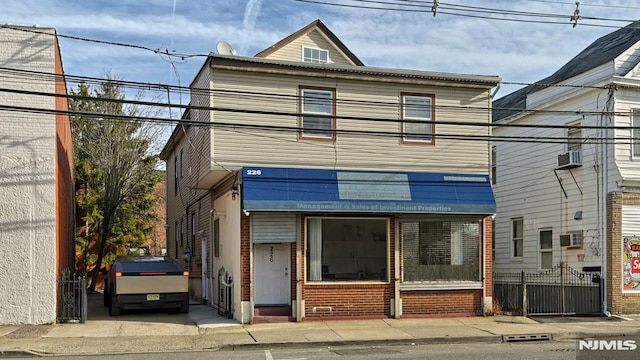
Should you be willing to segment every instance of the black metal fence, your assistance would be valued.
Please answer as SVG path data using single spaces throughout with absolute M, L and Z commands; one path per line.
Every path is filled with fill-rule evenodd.
M 219 315 L 228 317 L 229 318 L 233 318 L 232 301 L 233 283 L 233 279 L 223 267 L 218 271 L 218 299 L 217 306 Z
M 494 273 L 494 290 L 493 295 L 501 310 L 523 315 L 536 314 L 600 314 L 602 310 L 601 303 L 601 280 L 599 273 L 579 271 L 561 263 L 551 269 L 535 273 Z
M 77 275 L 68 269 L 62 271 L 58 282 L 58 301 L 57 305 L 58 313 L 57 319 L 58 323 L 77 322 L 84 323 L 87 318 L 87 298 L 86 277 Z

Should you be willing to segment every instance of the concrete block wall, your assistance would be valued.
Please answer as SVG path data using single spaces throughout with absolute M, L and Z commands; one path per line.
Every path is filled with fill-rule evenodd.
M 0 184 L 0 274 L 0 324 L 43 324 L 56 322 L 56 180 L 55 176 L 56 132 L 56 118 L 54 114 L 38 114 L 21 111 L 0 111 Z M 51 73 L 55 72 L 55 39 L 53 29 L 37 29 L 47 34 L 39 34 L 12 29 L 0 28 L 0 64 L 5 68 Z M 9 72 L 5 69 L 0 75 L 3 88 L 51 93 L 55 92 L 55 78 L 39 76 L 25 72 Z M 51 97 L 2 92 L 0 96 L 0 106 L 16 106 L 55 110 L 55 98 Z

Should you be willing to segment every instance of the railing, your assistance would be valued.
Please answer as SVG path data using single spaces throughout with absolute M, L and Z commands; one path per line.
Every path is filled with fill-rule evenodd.
M 58 287 L 58 300 L 57 307 L 58 311 L 57 322 L 61 323 L 76 322 L 84 323 L 87 318 L 87 300 L 86 277 L 82 276 L 78 276 L 69 269 L 64 269 L 57 281 Z
M 597 314 L 601 312 L 601 280 L 599 274 L 595 273 L 581 272 L 561 263 L 551 269 L 536 273 L 494 273 L 494 297 L 500 306 L 501 310 L 523 315 L 534 314 Z

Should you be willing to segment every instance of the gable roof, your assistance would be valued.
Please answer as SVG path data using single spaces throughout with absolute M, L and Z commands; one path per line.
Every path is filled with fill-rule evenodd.
M 296 39 L 316 29 L 322 32 L 338 48 L 339 48 L 342 53 L 357 66 L 364 66 L 364 63 L 354 54 L 347 48 L 345 44 L 318 19 L 308 25 L 288 36 L 266 49 L 253 56 L 255 57 L 264 58 L 292 42 Z
M 608 62 L 612 61 L 640 40 L 640 21 L 635 21 L 627 26 L 600 38 L 595 41 L 563 66 L 551 75 L 531 85 L 525 87 L 503 97 L 493 102 L 493 122 L 497 121 L 526 109 L 526 99 L 528 95 L 544 88 L 551 84 L 557 84 L 568 79 L 595 68 Z M 640 58 L 633 58 L 632 68 L 640 62 Z

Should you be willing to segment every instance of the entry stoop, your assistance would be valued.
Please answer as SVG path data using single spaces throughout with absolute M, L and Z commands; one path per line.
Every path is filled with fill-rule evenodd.
M 254 309 L 254 315 L 252 323 L 254 324 L 265 323 L 277 323 L 290 322 L 295 321 L 291 315 L 291 306 L 255 306 Z

